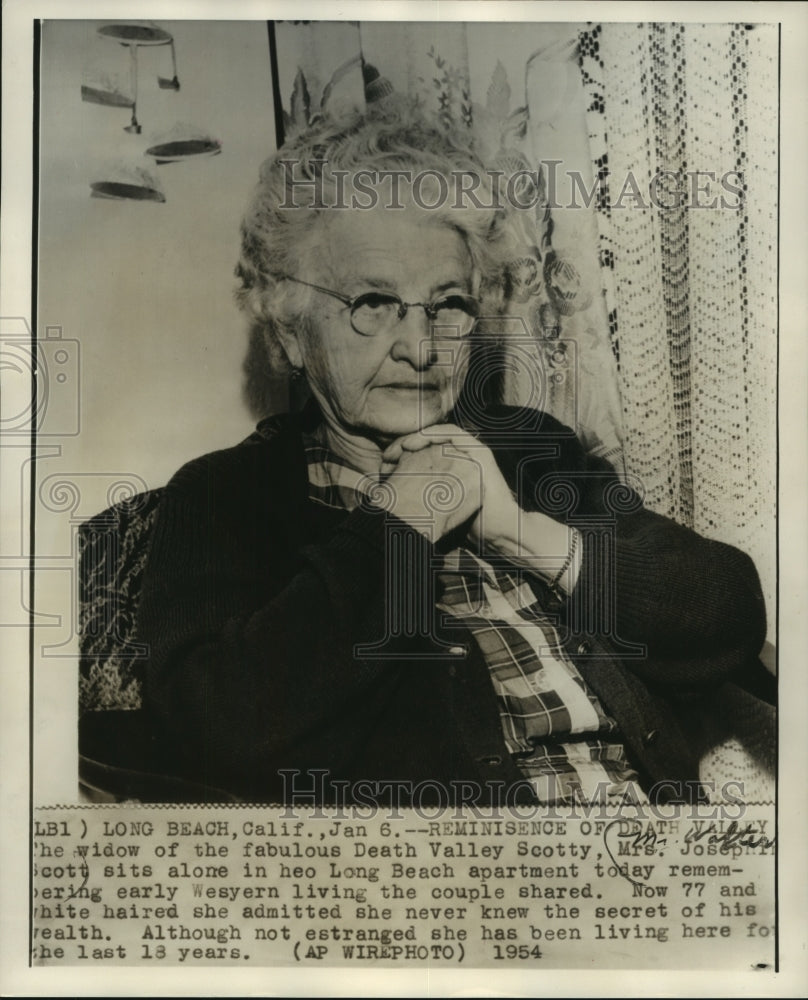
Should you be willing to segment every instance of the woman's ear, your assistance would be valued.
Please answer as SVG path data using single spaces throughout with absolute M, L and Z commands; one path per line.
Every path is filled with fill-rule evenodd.
M 259 301 L 259 308 L 266 321 L 268 336 L 274 341 L 275 351 L 279 348 L 292 368 L 299 369 L 304 368 L 301 346 L 302 333 L 306 322 L 306 302 L 290 288 L 289 283 L 273 279 L 272 286 L 264 291 Z
M 276 335 L 281 344 L 289 362 L 293 368 L 299 369 L 303 367 L 303 361 L 297 332 L 292 330 L 283 324 L 276 322 Z

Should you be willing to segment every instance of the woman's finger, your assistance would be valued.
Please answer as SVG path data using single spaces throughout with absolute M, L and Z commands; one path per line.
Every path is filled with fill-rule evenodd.
M 419 451 L 434 442 L 418 432 L 398 439 L 390 444 L 384 452 L 382 457 L 384 462 L 397 462 L 401 457 L 404 451 L 414 452 Z
M 396 441 L 389 445 L 382 455 L 382 465 L 396 464 L 400 458 L 402 453 L 401 447 L 398 441 Z
M 398 463 L 405 452 L 416 453 L 428 447 L 451 445 L 455 450 L 453 457 L 464 457 L 471 447 L 479 447 L 479 442 L 467 432 L 454 425 L 432 425 L 424 431 L 419 431 L 402 437 L 391 443 L 382 455 L 382 472 L 388 472 L 390 467 Z
M 432 445 L 448 443 L 459 439 L 465 433 L 453 425 L 433 425 L 425 430 L 411 433 L 398 439 L 388 446 L 384 454 L 385 459 L 394 460 L 393 456 L 400 456 L 402 451 L 415 452 Z M 469 435 L 465 435 L 467 441 Z
M 399 443 L 403 450 L 414 452 L 419 451 L 426 447 L 444 440 L 445 436 L 441 434 L 425 434 L 422 430 L 399 439 Z

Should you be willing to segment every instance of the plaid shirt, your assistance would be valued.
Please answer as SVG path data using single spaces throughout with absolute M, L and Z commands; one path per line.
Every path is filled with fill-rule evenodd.
M 525 574 L 493 566 L 463 547 L 448 553 L 438 577 L 438 608 L 464 624 L 482 652 L 496 693 L 504 740 L 522 774 L 534 786 L 539 802 L 561 804 L 583 799 L 618 800 L 637 776 L 629 763 L 614 720 L 609 717 L 564 650 L 560 638 Z M 344 464 L 336 455 L 308 434 L 305 439 L 310 500 L 333 508 L 353 510 L 373 480 Z M 631 797 L 643 800 L 644 794 L 636 783 Z

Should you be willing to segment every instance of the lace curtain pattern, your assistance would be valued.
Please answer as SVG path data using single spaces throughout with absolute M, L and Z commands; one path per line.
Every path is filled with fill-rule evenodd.
M 274 25 L 283 131 L 288 136 L 321 115 L 364 106 L 393 92 L 415 94 L 427 109 L 468 130 L 478 151 L 492 169 L 540 171 L 540 192 L 536 209 L 519 213 L 521 255 L 509 267 L 507 319 L 501 331 L 508 345 L 507 401 L 542 407 L 574 428 L 589 448 L 606 456 L 643 491 L 646 505 L 709 536 L 738 545 L 757 561 L 772 619 L 775 582 L 774 570 L 776 311 L 777 34 L 775 26 L 715 24 L 462 24 L 281 22 Z M 698 208 L 691 206 L 695 170 L 700 188 Z M 570 174 L 578 176 L 574 208 Z
M 588 27 L 580 33 L 579 63 L 586 93 L 589 140 L 602 183 L 598 203 L 599 253 L 624 420 L 623 446 L 626 465 L 643 483 L 647 505 L 705 535 L 734 544 L 753 556 L 762 578 L 771 628 L 773 624 L 775 579 L 777 268 L 777 28 L 771 25 L 613 24 Z M 660 176 L 659 200 L 672 208 L 641 207 L 629 195 L 616 207 L 629 174 L 646 194 L 655 176 Z M 675 190 L 686 192 L 685 204 L 676 208 Z M 693 198 L 696 170 L 702 193 Z

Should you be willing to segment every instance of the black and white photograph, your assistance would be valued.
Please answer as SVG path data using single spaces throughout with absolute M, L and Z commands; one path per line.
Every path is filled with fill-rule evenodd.
M 784 54 L 806 11 L 785 24 L 782 5 L 601 5 L 577 14 L 552 4 L 400 5 L 234 5 L 232 20 L 205 4 L 57 16 L 32 12 L 26 35 L 33 103 L 32 168 L 13 211 L 28 221 L 31 245 L 5 270 L 2 314 L 4 490 L 23 520 L 3 519 L 3 623 L 21 667 L 7 690 L 27 722 L 28 780 L 9 794 L 9 810 L 30 817 L 19 858 L 21 967 L 13 993 L 90 982 L 117 996 L 129 980 L 160 989 L 300 995 L 533 995 L 552 981 L 559 995 L 653 993 L 666 974 L 670 995 L 798 995 L 803 918 L 782 921 L 804 890 L 804 860 L 785 874 L 779 836 L 800 775 L 799 644 L 789 629 L 805 583 L 787 561 L 805 546 L 799 499 L 805 426 L 785 406 L 804 386 L 799 246 L 785 253 L 796 135 L 785 132 Z M 4 294 L 18 271 L 30 284 L 29 300 Z

